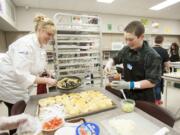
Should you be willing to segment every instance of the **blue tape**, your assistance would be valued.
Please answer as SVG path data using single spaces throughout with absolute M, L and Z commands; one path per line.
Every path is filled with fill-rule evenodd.
M 130 89 L 133 90 L 135 86 L 134 81 L 130 81 Z

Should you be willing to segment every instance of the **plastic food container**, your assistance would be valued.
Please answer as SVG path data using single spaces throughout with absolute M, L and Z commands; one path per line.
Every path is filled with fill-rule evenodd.
M 111 83 L 112 81 L 116 81 L 121 80 L 121 74 L 116 73 L 114 74 L 108 75 L 109 82 Z
M 100 133 L 100 129 L 98 125 L 94 123 L 88 122 L 86 122 L 80 125 L 76 128 L 76 135 L 99 135 Z
M 121 107 L 124 112 L 133 112 L 134 110 L 135 105 L 135 101 L 131 99 L 125 99 L 127 100 L 122 100 L 121 103 Z
M 113 79 L 116 80 L 121 80 L 121 74 L 117 73 L 115 75 L 114 73 Z
M 53 132 L 57 130 L 59 128 L 63 126 L 65 122 L 63 118 L 55 117 L 49 120 L 45 120 L 47 121 L 43 122 L 42 128 L 44 129 L 41 129 L 45 132 Z

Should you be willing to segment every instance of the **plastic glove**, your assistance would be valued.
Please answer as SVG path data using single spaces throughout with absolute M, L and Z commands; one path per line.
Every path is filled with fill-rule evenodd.
M 112 68 L 114 62 L 113 59 L 109 59 L 109 60 L 106 65 L 104 69 L 105 74 L 109 74 L 111 72 L 111 68 Z
M 0 120 L 0 130 L 6 130 L 15 129 L 21 124 L 25 123 L 27 120 L 27 115 L 23 114 L 19 114 L 21 115 L 17 115 L 8 117 L 1 117 Z
M 46 83 L 48 86 L 52 86 L 56 85 L 57 81 L 54 79 L 50 78 L 46 78 Z
M 25 120 L 27 121 L 19 125 L 19 127 L 17 129 L 17 135 L 38 135 L 42 130 L 42 126 L 39 120 L 36 118 L 29 115 L 26 115 L 27 120 Z
M 121 81 L 113 81 L 111 82 L 111 86 L 112 88 L 117 90 L 126 89 L 130 89 L 130 82 L 127 82 L 123 80 L 119 80 Z

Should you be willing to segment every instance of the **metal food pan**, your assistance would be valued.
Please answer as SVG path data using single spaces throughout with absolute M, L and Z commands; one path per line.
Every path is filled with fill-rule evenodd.
M 111 98 L 112 104 L 112 106 L 108 106 L 108 107 L 95 110 L 85 113 L 83 113 L 76 115 L 67 116 L 66 115 L 65 120 L 75 119 L 74 118 L 84 117 L 90 115 L 96 114 L 97 113 L 104 112 L 109 110 L 114 109 L 117 107 L 116 105 L 112 100 Z M 38 117 L 39 115 L 39 111 L 40 107 L 38 104 L 37 113 Z M 73 92 L 76 93 L 80 93 L 78 92 Z M 109 96 L 108 98 L 110 99 Z M 60 95 L 62 95 L 61 93 Z
M 112 106 L 110 107 L 104 108 L 99 110 L 95 110 L 90 112 L 84 113 L 78 115 L 70 116 L 65 117 L 65 120 L 68 120 L 76 118 L 83 117 L 90 115 L 96 114 L 97 113 L 104 112 L 109 110 L 114 109 L 117 107 L 115 103 L 113 102 Z
M 81 85 L 82 81 L 81 78 L 80 78 L 76 76 L 68 76 L 60 78 L 57 82 L 58 82 L 66 78 L 71 79 L 76 79 L 80 82 L 78 84 L 73 87 L 68 88 L 64 87 L 59 87 L 61 86 L 56 85 L 57 89 L 64 90 L 65 91 L 72 90 L 77 88 Z

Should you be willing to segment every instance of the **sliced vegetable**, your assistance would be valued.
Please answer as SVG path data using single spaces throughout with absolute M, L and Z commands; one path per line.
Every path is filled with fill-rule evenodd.
M 64 122 L 63 119 L 56 117 L 54 117 L 54 118 L 48 121 L 43 124 L 43 130 L 54 130 L 60 127 L 63 123 Z

